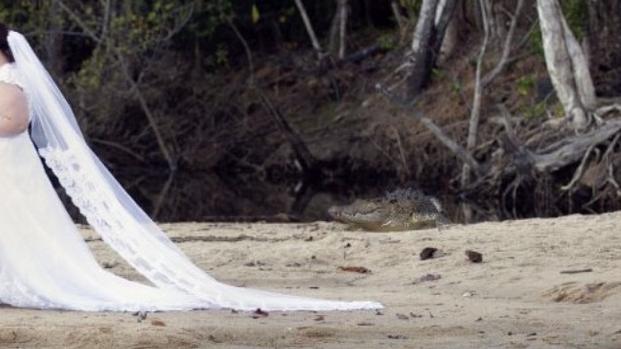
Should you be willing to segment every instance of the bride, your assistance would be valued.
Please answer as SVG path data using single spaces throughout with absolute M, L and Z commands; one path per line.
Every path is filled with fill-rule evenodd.
M 24 37 L 0 24 L 0 302 L 19 307 L 65 309 L 89 311 L 142 311 L 229 308 L 245 310 L 344 310 L 381 308 L 380 303 L 334 301 L 306 298 L 232 286 L 220 283 L 194 264 L 181 251 L 133 201 L 86 144 L 72 111 L 62 94 Z M 53 188 L 39 159 L 41 154 L 47 166 L 52 170 L 76 206 L 106 243 L 153 284 L 148 285 L 123 279 L 101 268 L 85 243 Z M 26 130 L 31 125 L 32 140 Z

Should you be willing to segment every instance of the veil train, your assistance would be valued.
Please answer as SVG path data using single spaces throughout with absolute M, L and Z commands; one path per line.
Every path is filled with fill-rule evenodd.
M 196 298 L 207 308 L 221 307 L 242 310 L 252 310 L 259 308 L 266 310 L 345 310 L 382 308 L 381 304 L 369 301 L 357 302 L 333 301 L 293 296 L 227 285 L 219 282 L 195 265 L 165 234 L 133 200 L 88 146 L 79 128 L 74 113 L 58 87 L 22 34 L 11 31 L 7 39 L 15 59 L 15 64 L 31 106 L 32 120 L 32 139 L 38 151 L 80 211 L 101 238 L 139 272 L 164 292 L 178 291 Z

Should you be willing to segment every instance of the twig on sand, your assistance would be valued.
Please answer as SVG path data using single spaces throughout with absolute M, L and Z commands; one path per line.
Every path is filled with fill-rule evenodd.
M 588 268 L 584 269 L 570 270 L 566 270 L 559 272 L 562 274 L 573 274 L 584 273 L 593 272 L 593 269 L 591 268 Z

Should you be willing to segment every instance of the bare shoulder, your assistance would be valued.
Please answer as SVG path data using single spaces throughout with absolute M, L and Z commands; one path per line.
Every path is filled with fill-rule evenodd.
M 25 94 L 19 86 L 2 82 L 0 82 L 0 101 L 1 105 L 5 107 L 9 104 L 20 103 L 27 103 Z
M 27 129 L 29 121 L 29 117 L 28 102 L 25 93 L 17 86 L 0 82 L 0 136 L 7 136 L 20 133 Z

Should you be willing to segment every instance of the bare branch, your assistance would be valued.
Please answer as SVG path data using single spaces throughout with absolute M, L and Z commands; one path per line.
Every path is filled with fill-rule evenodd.
M 483 22 L 484 32 L 484 37 L 480 52 L 478 57 L 475 80 L 475 88 L 470 118 L 467 142 L 467 151 L 472 152 L 476 145 L 480 120 L 481 98 L 483 86 L 482 87 L 481 78 L 483 61 L 487 48 L 490 36 L 489 15 L 487 12 L 488 7 L 487 0 L 479 0 Z M 468 164 L 464 164 L 462 171 L 462 177 L 461 182 L 463 188 L 470 182 L 470 168 Z
M 133 78 L 130 73 L 128 65 L 124 57 L 120 53 L 116 52 L 115 55 L 121 66 L 123 74 L 130 85 L 132 91 L 135 95 L 152 129 L 155 136 L 161 152 L 168 164 L 169 168 L 172 172 L 175 172 L 177 168 L 177 162 L 173 157 L 166 143 L 159 127 L 157 121 L 138 84 Z
M 400 10 L 399 5 L 396 0 L 392 0 L 394 1 L 391 1 L 391 8 L 399 29 L 399 33 L 400 32 L 402 36 L 405 26 L 403 17 Z
M 338 59 L 342 60 L 345 56 L 346 50 L 346 33 L 348 14 L 348 0 L 338 0 L 339 6 L 339 16 L 340 26 L 339 31 L 340 35 L 339 46 Z
M 561 187 L 561 191 L 566 191 L 571 190 L 582 177 L 584 172 L 585 166 L 586 165 L 589 158 L 594 148 L 598 145 L 594 142 L 587 150 L 579 166 L 575 172 L 573 177 L 570 182 L 566 185 Z
M 248 66 L 250 73 L 250 79 L 249 83 L 251 87 L 255 85 L 254 70 L 254 66 L 252 53 L 249 45 L 246 40 L 237 27 L 232 19 L 229 18 L 227 22 L 235 34 L 242 44 L 244 48 L 246 56 L 248 62 Z
M 483 88 L 490 84 L 502 71 L 505 67 L 508 62 L 510 51 L 511 53 L 511 46 L 517 25 L 518 20 L 522 10 L 524 4 L 524 0 L 518 0 L 515 11 L 512 17 L 510 28 L 505 39 L 505 40 L 501 57 L 499 61 L 492 71 L 491 71 L 483 78 L 482 83 Z
M 102 39 L 96 35 L 94 30 L 93 30 L 81 20 L 80 16 L 79 16 L 74 12 L 61 0 L 54 0 L 78 25 L 91 39 L 98 43 L 102 43 Z
M 377 84 L 376 87 L 380 93 L 381 93 L 390 101 L 394 104 L 410 111 L 412 116 L 423 124 L 429 131 L 433 133 L 436 138 L 461 160 L 465 163 L 469 165 L 472 170 L 478 174 L 482 174 L 482 169 L 478 162 L 461 146 L 453 140 L 438 126 L 429 118 L 424 116 L 415 108 L 413 104 L 404 102 L 395 96 L 380 84 Z
M 317 161 L 308 148 L 306 144 L 301 137 L 291 126 L 282 114 L 271 102 L 267 96 L 257 89 L 259 95 L 265 108 L 272 116 L 290 144 L 296 156 L 297 164 L 302 172 L 307 173 L 316 167 Z
M 147 119 L 149 125 L 152 130 L 162 154 L 172 172 L 175 172 L 177 168 L 177 162 L 166 143 L 155 116 L 139 86 L 140 80 L 136 80 L 132 75 L 126 58 L 118 48 L 109 44 L 106 35 L 98 36 L 93 29 L 88 26 L 78 15 L 61 0 L 54 0 L 84 32 L 93 40 L 100 45 L 108 45 L 121 68 L 122 73 L 129 85 Z M 193 4 L 189 9 L 188 13 L 165 37 L 160 40 L 167 41 L 184 26 L 189 20 L 193 11 Z M 108 16 L 110 2 L 106 1 L 103 5 L 105 8 L 105 16 Z M 104 35 L 107 27 L 107 22 L 104 22 Z
M 324 55 L 324 52 L 320 45 L 312 25 L 309 18 L 306 10 L 301 0 L 294 0 L 300 14 L 305 25 L 308 34 L 314 49 L 317 53 L 319 60 L 323 59 Z

